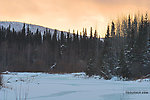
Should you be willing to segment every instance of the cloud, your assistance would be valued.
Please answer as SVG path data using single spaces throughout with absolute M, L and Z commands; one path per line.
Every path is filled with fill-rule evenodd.
M 132 12 L 143 11 L 149 11 L 150 6 L 150 1 L 148 0 L 0 0 L 0 19 L 3 20 L 14 20 L 27 22 L 41 25 L 54 28 L 57 28 L 61 30 L 68 30 L 69 28 L 73 29 L 82 29 L 82 27 L 87 27 L 91 26 L 96 27 L 104 32 L 109 21 L 118 16 L 122 14 L 127 14 Z

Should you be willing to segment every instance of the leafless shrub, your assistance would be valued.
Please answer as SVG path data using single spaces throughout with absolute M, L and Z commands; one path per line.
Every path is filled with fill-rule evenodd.
M 0 88 L 2 85 L 2 76 L 0 71 Z

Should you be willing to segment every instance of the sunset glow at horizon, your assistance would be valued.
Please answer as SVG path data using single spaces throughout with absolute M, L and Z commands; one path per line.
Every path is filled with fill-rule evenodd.
M 143 13 L 148 12 L 149 12 L 150 5 L 150 1 L 148 0 L 98 0 L 0 0 L 0 8 L 1 6 L 0 13 L 0 21 L 15 21 L 29 23 L 47 27 L 64 31 L 73 30 L 73 29 L 78 30 L 82 32 L 83 28 L 87 28 L 89 30 L 91 26 L 93 29 L 97 29 L 99 34 L 103 37 L 104 37 L 106 32 L 107 26 L 113 20 L 120 16 L 121 16 L 125 15 L 126 17 L 129 13 L 133 14 L 138 12 L 139 11 Z

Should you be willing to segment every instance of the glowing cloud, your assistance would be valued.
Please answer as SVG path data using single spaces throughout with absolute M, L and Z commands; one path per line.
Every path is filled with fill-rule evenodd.
M 75 29 L 82 30 L 83 26 L 88 28 L 92 26 L 92 27 L 97 28 L 99 33 L 101 33 L 101 37 L 102 35 L 103 37 L 106 30 L 106 27 L 110 20 L 114 19 L 114 18 L 123 14 L 140 11 L 149 11 L 150 6 L 150 1 L 148 0 L 0 0 L 0 20 L 6 21 L 18 21 L 36 24 L 49 27 L 52 28 L 56 28 L 60 30 L 64 30 L 66 31 L 69 29 Z

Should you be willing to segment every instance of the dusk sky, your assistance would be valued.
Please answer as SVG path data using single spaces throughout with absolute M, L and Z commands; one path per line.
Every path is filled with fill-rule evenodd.
M 0 20 L 3 21 L 16 21 L 30 23 L 48 27 L 50 28 L 57 29 L 65 31 L 68 31 L 68 29 L 82 30 L 83 26 L 89 29 L 91 26 L 98 29 L 98 32 L 101 33 L 102 37 L 106 31 L 107 24 L 111 22 L 111 20 L 112 20 L 119 16 L 126 15 L 129 13 L 136 13 L 139 11 L 145 13 L 146 11 L 149 12 L 150 4 L 150 0 L 0 0 Z

